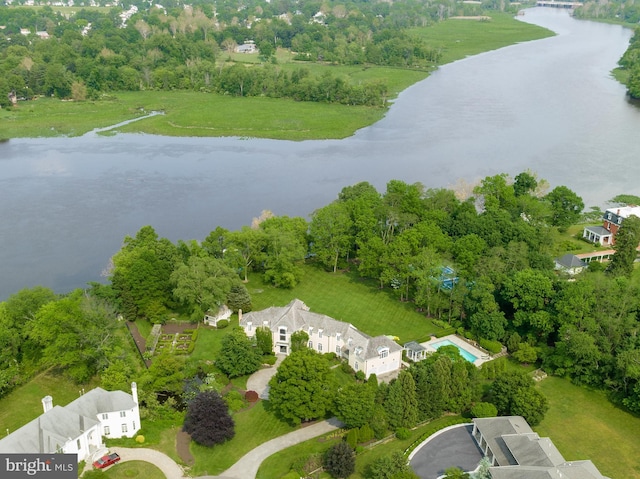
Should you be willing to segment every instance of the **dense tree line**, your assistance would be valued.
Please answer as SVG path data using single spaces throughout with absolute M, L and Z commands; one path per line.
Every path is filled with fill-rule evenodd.
M 628 93 L 634 98 L 640 98 L 640 29 L 636 29 L 628 47 L 626 51 L 619 62 L 620 66 L 629 72 L 627 83 Z
M 575 10 L 574 14 L 577 18 L 601 20 L 608 20 L 628 24 L 636 25 L 636 29 L 627 50 L 622 57 L 619 62 L 620 67 L 629 72 L 626 82 L 629 95 L 634 98 L 640 98 L 640 36 L 637 26 L 640 22 L 640 3 L 636 0 L 614 0 L 607 2 L 595 2 L 593 1 L 585 2 L 583 6 Z
M 15 92 L 18 98 L 45 95 L 81 100 L 98 97 L 105 92 L 146 89 L 186 89 L 244 96 L 260 95 L 291 98 L 303 101 L 318 101 L 362 105 L 384 105 L 386 85 L 376 82 L 353 83 L 344 78 L 328 74 L 317 78 L 304 69 L 291 72 L 271 64 L 276 48 L 292 49 L 299 60 L 343 64 L 368 64 L 406 67 L 423 66 L 440 59 L 439 45 L 428 45 L 425 41 L 408 34 L 406 28 L 424 26 L 447 17 L 454 9 L 455 2 L 423 0 L 402 3 L 336 2 L 320 3 L 250 2 L 239 9 L 235 2 L 201 3 L 190 6 L 168 5 L 163 8 L 150 8 L 141 1 L 137 12 L 123 24 L 119 14 L 130 7 L 128 1 L 106 13 L 82 9 L 68 18 L 46 6 L 37 10 L 28 8 L 4 8 L 0 13 L 0 80 L 0 106 L 9 106 L 8 93 Z M 247 41 L 255 42 L 261 54 L 262 64 L 231 64 L 229 55 L 237 45 Z M 51 37 L 42 39 L 35 32 L 45 32 Z M 21 34 L 21 29 L 28 29 L 29 35 Z

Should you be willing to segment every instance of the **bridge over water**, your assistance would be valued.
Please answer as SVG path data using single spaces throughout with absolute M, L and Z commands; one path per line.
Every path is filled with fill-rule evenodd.
M 567 9 L 578 8 L 584 4 L 581 2 L 570 2 L 550 0 L 537 0 L 536 6 L 548 7 L 563 8 L 569 8 Z

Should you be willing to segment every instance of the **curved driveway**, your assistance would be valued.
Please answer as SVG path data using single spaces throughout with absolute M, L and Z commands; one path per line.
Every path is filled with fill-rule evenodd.
M 230 468 L 219 476 L 197 476 L 203 479 L 255 479 L 260 464 L 268 457 L 275 453 L 291 446 L 342 427 L 341 423 L 335 417 L 297 430 L 264 443 L 247 453 Z M 168 479 L 181 479 L 187 477 L 181 467 L 165 454 L 158 451 L 146 448 L 130 448 L 114 447 L 110 450 L 119 454 L 122 461 L 139 460 L 152 463 L 158 467 Z
M 162 452 L 147 448 L 134 448 L 112 447 L 109 451 L 119 453 L 122 462 L 126 461 L 137 460 L 151 463 L 158 467 L 168 479 L 179 479 L 186 477 L 182 468 L 172 459 Z
M 421 479 L 436 479 L 444 474 L 445 469 L 455 466 L 467 472 L 475 470 L 483 456 L 481 451 L 472 436 L 472 425 L 464 424 L 446 428 L 431 436 L 413 451 L 409 458 L 411 467 Z

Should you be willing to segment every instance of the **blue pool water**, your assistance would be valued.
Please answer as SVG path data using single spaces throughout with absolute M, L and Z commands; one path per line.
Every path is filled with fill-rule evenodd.
M 459 351 L 462 357 L 469 362 L 474 363 L 478 358 L 474 355 L 449 340 L 444 340 L 436 343 L 431 344 L 432 348 L 438 349 L 443 346 L 455 346 Z

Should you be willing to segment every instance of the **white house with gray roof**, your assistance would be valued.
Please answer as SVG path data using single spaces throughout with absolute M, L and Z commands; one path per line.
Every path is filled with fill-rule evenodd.
M 271 330 L 275 354 L 289 354 L 291 350 L 291 334 L 297 331 L 305 331 L 309 337 L 308 347 L 322 353 L 336 353 L 339 357 L 344 358 L 355 371 L 363 371 L 367 378 L 372 374 L 380 375 L 396 372 L 401 368 L 402 347 L 386 336 L 371 337 L 348 323 L 336 320 L 325 315 L 311 312 L 305 302 L 295 299 L 285 307 L 272 307 L 261 311 L 246 313 L 240 320 L 240 325 L 249 337 L 254 337 L 256 328 L 265 327 Z
M 136 383 L 132 383 L 132 395 L 121 391 L 107 391 L 101 388 L 96 388 L 84 394 L 66 406 L 53 406 L 53 398 L 49 395 L 42 399 L 44 413 L 37 418 L 0 440 L 0 453 L 78 453 L 78 461 L 90 459 L 93 454 L 103 448 L 103 436 L 109 438 L 133 437 L 140 428 L 140 418 Z
M 493 466 L 489 469 L 492 479 L 608 479 L 600 473 L 596 467 L 590 460 L 566 461 L 550 439 L 541 437 L 532 430 L 524 418 L 520 416 L 507 416 L 490 418 L 474 418 L 473 436 L 483 453 L 489 460 Z

